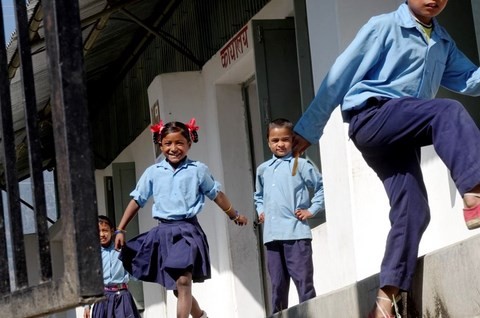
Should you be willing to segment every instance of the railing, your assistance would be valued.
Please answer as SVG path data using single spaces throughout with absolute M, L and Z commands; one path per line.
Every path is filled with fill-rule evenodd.
M 83 52 L 78 1 L 52 0 L 42 2 L 44 31 L 50 81 L 53 135 L 56 155 L 57 194 L 60 217 L 56 224 L 49 228 L 46 209 L 42 157 L 39 139 L 38 120 L 32 58 L 30 46 L 29 27 L 25 0 L 14 0 L 18 47 L 17 52 L 20 57 L 25 126 L 27 141 L 36 230 L 35 253 L 27 252 L 20 205 L 22 201 L 19 192 L 15 138 L 18 131 L 14 130 L 6 50 L 3 44 L 0 50 L 0 149 L 4 178 L 4 190 L 7 194 L 7 202 L 0 201 L 0 307 L 1 317 L 31 317 L 42 316 L 92 302 L 102 296 L 103 292 L 101 260 L 99 250 L 94 172 L 88 117 L 83 61 Z M 52 248 L 52 230 L 54 226 L 61 237 L 58 250 Z M 2 17 L 0 17 L 0 43 L 5 43 Z

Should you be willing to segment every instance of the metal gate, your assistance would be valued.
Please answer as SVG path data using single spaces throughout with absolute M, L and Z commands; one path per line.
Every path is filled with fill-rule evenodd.
M 17 172 L 16 128 L 14 128 L 6 49 L 3 44 L 0 50 L 0 151 L 3 173 L 2 190 L 6 192 L 8 199 L 0 202 L 0 311 L 2 317 L 38 317 L 61 311 L 86 303 L 91 303 L 103 295 L 102 271 L 97 230 L 97 211 L 93 162 L 88 117 L 82 46 L 82 39 L 78 1 L 52 0 L 37 3 L 43 7 L 43 28 L 45 36 L 50 86 L 51 121 L 55 148 L 55 170 L 58 182 L 57 187 L 58 208 L 60 216 L 56 222 L 57 235 L 61 235 L 60 253 L 52 257 L 51 238 L 52 234 L 47 222 L 42 156 L 40 144 L 33 69 L 30 43 L 32 39 L 30 35 L 25 0 L 14 0 L 18 46 L 24 107 L 24 130 L 27 139 L 30 175 L 32 182 L 33 204 L 36 226 L 37 254 L 26 253 L 21 214 L 21 199 L 19 193 L 19 178 Z M 0 43 L 5 43 L 2 13 L 0 15 Z M 33 268 L 38 278 L 33 284 L 29 278 L 32 268 L 31 264 L 36 264 Z M 9 221 L 9 231 L 6 231 L 6 221 Z M 62 266 L 53 266 L 56 262 Z

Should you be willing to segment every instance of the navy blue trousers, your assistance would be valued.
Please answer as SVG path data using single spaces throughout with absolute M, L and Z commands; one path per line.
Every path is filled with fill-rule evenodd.
M 311 241 L 309 238 L 304 240 L 271 241 L 265 244 L 267 252 L 267 263 L 268 271 L 270 276 L 272 292 L 272 312 L 275 313 L 284 309 L 288 308 L 288 298 L 290 282 L 291 277 L 296 286 L 300 303 L 316 296 L 313 280 L 313 267 Z
M 433 144 L 438 155 L 450 171 L 452 178 L 461 196 L 480 183 L 480 131 L 462 104 L 454 100 L 448 99 L 423 100 L 409 97 L 389 100 L 369 100 L 369 105 L 362 111 L 353 114 L 350 120 L 349 135 L 369 166 L 374 170 L 383 183 L 391 206 L 389 217 L 391 226 L 387 239 L 385 252 L 380 271 L 380 287 L 394 286 L 406 291 L 410 288 L 416 265 L 420 240 L 430 220 L 430 213 L 427 195 L 420 165 L 420 147 Z

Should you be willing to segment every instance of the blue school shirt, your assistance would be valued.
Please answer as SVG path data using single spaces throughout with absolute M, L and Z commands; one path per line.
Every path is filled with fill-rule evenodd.
M 408 96 L 424 99 L 433 99 L 440 85 L 453 91 L 472 96 L 480 95 L 480 70 L 457 47 L 450 35 L 433 18 L 433 31 L 428 41 L 410 12 L 408 6 L 404 3 L 396 11 L 371 18 L 360 30 L 353 41 L 337 59 L 322 83 L 314 99 L 293 129 L 311 143 L 316 143 L 323 133 L 325 125 L 334 109 L 340 104 L 342 111 L 363 107 L 369 97 L 379 96 L 394 98 Z
M 256 181 L 254 197 L 255 204 L 258 215 L 263 212 L 265 216 L 263 232 L 263 242 L 266 243 L 276 240 L 287 240 L 312 239 L 310 228 L 307 221 L 301 221 L 296 218 L 295 213 L 296 209 L 307 209 L 314 215 L 324 208 L 324 195 L 322 178 L 316 167 L 306 159 L 298 158 L 298 166 L 296 175 L 292 177 L 292 172 L 294 159 L 291 154 L 281 158 L 274 157 L 258 166 L 256 176 Z M 313 191 L 313 198 L 310 199 L 309 189 Z
M 194 161 L 187 158 L 174 170 L 172 167 L 165 159 L 147 168 L 139 180 L 134 191 L 129 193 L 141 208 L 152 195 L 154 200 L 152 211 L 152 217 L 173 220 L 179 220 L 196 216 L 203 208 L 206 196 L 213 201 L 220 191 L 220 184 L 214 179 L 206 165 L 198 161 Z
M 123 264 L 118 258 L 120 252 L 115 250 L 113 240 L 108 247 L 101 247 L 101 251 L 103 270 L 103 279 L 104 285 L 120 284 L 129 282 L 129 276 L 128 272 L 124 269 Z

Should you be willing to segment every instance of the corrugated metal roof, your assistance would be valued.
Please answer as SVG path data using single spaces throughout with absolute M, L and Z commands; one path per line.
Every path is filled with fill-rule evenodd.
M 265 0 L 244 0 L 240 1 L 218 0 L 79 0 L 84 48 L 84 61 L 86 74 L 89 108 L 92 126 L 96 168 L 104 168 L 149 125 L 149 109 L 147 95 L 147 87 L 156 75 L 168 72 L 199 70 L 219 49 L 269 1 Z M 46 69 L 46 58 L 41 0 L 32 0 L 27 4 L 31 35 L 32 56 L 36 82 L 37 107 L 40 113 L 41 126 L 45 128 L 45 138 L 43 147 L 46 152 L 46 165 L 53 165 L 53 140 L 48 141 L 50 113 L 49 106 L 49 81 Z M 11 86 L 12 105 L 14 116 L 14 126 L 17 133 L 19 169 L 28 174 L 28 162 L 24 154 L 26 140 L 23 131 L 24 123 L 21 90 L 21 79 L 17 70 L 19 63 L 16 53 L 17 47 L 15 32 L 7 46 Z

